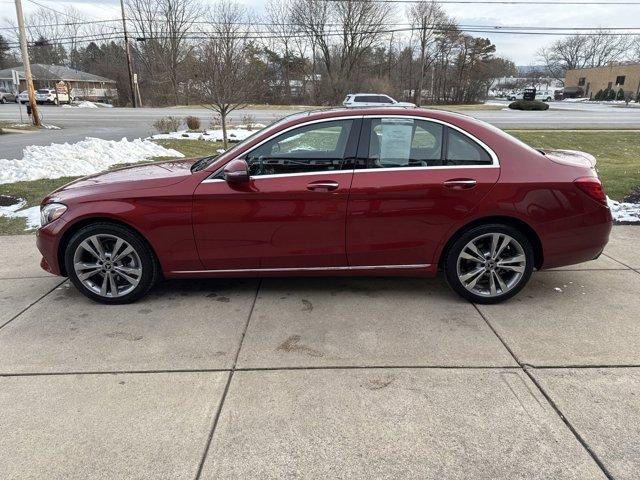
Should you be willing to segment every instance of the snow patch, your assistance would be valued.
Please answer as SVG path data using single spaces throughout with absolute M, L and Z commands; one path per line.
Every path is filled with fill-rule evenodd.
M 65 176 L 80 176 L 93 174 L 105 170 L 114 165 L 124 163 L 134 163 L 146 161 L 153 157 L 169 157 L 180 158 L 184 156 L 174 149 L 167 149 L 153 142 L 139 139 L 129 141 L 125 138 L 119 141 L 106 140 L 88 137 L 82 141 L 72 144 L 53 144 L 46 146 L 28 146 L 24 150 L 22 159 L 0 159 L 0 184 L 34 180 L 45 178 L 57 178 Z
M 187 130 L 183 130 L 162 134 L 156 134 L 150 137 L 152 139 L 167 139 L 190 140 L 197 140 L 214 141 L 219 142 L 223 141 L 223 136 L 222 129 L 210 129 L 203 132 L 191 132 Z M 240 141 L 244 140 L 253 134 L 257 130 L 249 130 L 242 128 L 231 128 L 227 130 L 227 136 L 230 141 Z
M 640 204 L 634 203 L 618 202 L 607 197 L 607 201 L 613 217 L 615 221 L 622 222 L 640 222 Z
M 17 203 L 7 206 L 0 206 L 0 217 L 13 218 L 25 218 L 26 222 L 26 226 L 25 230 L 31 230 L 40 227 L 40 208 L 36 206 L 24 209 L 23 208 L 26 204 L 26 200 L 20 199 Z

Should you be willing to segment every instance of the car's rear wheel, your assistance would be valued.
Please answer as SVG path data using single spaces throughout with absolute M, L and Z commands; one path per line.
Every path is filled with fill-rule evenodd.
M 446 254 L 444 266 L 446 280 L 453 290 L 465 298 L 477 303 L 498 303 L 514 296 L 526 285 L 532 273 L 534 264 L 534 255 L 531 243 L 521 231 L 511 226 L 498 224 L 489 224 L 470 229 L 458 237 Z
M 158 279 L 160 270 L 151 248 L 136 232 L 117 224 L 102 222 L 83 227 L 70 239 L 65 252 L 65 267 L 71 281 L 84 295 L 98 302 L 108 304 L 121 304 L 133 302 L 145 295 Z

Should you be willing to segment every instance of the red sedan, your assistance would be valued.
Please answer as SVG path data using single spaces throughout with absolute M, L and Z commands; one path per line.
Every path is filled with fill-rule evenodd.
M 126 303 L 142 297 L 160 278 L 243 276 L 332 275 L 388 275 L 435 276 L 440 269 L 453 290 L 473 302 L 494 303 L 510 298 L 523 288 L 534 270 L 573 264 L 598 258 L 608 241 L 612 220 L 592 156 L 577 151 L 536 151 L 495 127 L 463 115 L 415 108 L 341 109 L 296 114 L 278 121 L 219 156 L 130 167 L 82 178 L 50 194 L 41 204 L 42 227 L 38 230 L 37 245 L 43 255 L 42 268 L 54 274 L 68 276 L 77 288 L 91 299 L 105 303 Z

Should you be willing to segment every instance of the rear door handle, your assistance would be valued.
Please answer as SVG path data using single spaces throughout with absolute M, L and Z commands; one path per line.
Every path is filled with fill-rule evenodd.
M 444 182 L 444 186 L 451 189 L 469 189 L 475 187 L 477 183 L 476 179 L 464 178 L 457 179 L 451 179 Z
M 331 191 L 336 190 L 339 186 L 338 182 L 332 181 L 316 181 L 308 184 L 306 189 L 314 191 L 321 190 Z

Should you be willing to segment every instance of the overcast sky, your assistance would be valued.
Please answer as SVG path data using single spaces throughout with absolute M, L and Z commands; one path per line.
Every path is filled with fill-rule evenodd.
M 472 5 L 445 5 L 446 11 L 463 25 L 493 25 L 539 27 L 638 27 L 640 16 L 640 5 L 584 5 L 580 6 L 554 5 Z M 539 48 L 559 37 L 551 36 L 518 35 L 508 34 L 483 34 L 491 39 L 496 45 L 498 54 L 512 60 L 518 65 L 536 65 L 536 53 Z M 98 19 L 113 18 L 120 15 L 119 0 L 92 1 L 88 0 L 37 0 L 38 2 L 59 9 L 64 5 L 72 5 L 88 17 Z M 240 2 L 250 7 L 257 13 L 262 13 L 265 0 L 244 0 Z M 407 5 L 399 4 L 396 6 L 399 23 L 406 21 L 403 12 Z M 22 0 L 27 13 L 39 8 L 28 0 Z M 0 10 L 13 7 L 9 1 L 0 3 Z M 560 2 L 563 0 L 550 0 Z

